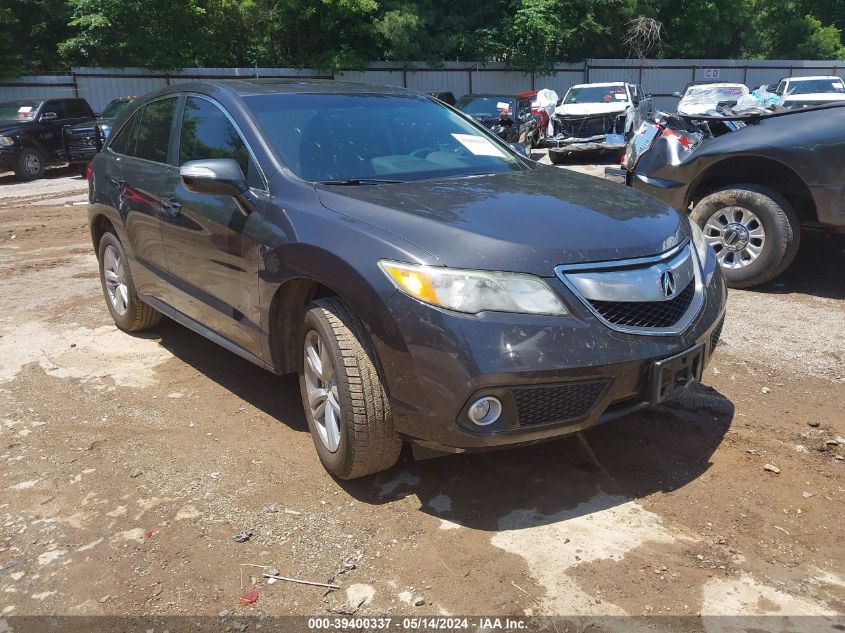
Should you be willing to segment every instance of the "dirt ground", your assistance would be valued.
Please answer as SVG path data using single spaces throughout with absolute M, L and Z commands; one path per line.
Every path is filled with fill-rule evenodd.
M 47 180 L 22 186 L 0 176 L 0 603 L 2 616 L 41 614 L 189 614 L 227 618 L 258 614 L 382 614 L 605 615 L 778 614 L 794 630 L 841 625 L 845 608 L 845 523 L 843 478 L 845 431 L 845 251 L 836 243 L 811 243 L 785 277 L 755 291 L 731 291 L 723 341 L 700 386 L 673 403 L 596 427 L 579 436 L 524 449 L 414 462 L 407 451 L 389 473 L 353 482 L 335 482 L 320 466 L 305 424 L 295 377 L 274 377 L 171 321 L 134 337 L 116 330 L 106 310 L 86 224 L 85 181 L 54 171 Z M 261 579 L 261 566 L 275 567 L 282 575 L 340 585 L 338 590 Z M 260 597 L 252 606 L 237 604 L 254 577 Z M 232 538 L 246 528 L 254 533 L 245 543 Z M 704 628 L 721 631 L 717 618 Z

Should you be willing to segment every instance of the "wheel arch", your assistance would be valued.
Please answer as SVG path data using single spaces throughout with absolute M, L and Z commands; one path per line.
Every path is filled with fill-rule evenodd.
M 750 183 L 770 188 L 784 197 L 791 204 L 798 216 L 800 222 L 817 222 L 818 216 L 815 201 L 808 186 L 797 172 L 780 161 L 768 157 L 756 156 L 730 156 L 708 166 L 696 179 L 689 188 L 684 208 L 694 207 L 701 199 L 718 190 L 736 184 Z
M 90 224 L 91 235 L 95 253 L 99 253 L 99 247 L 102 236 L 107 232 L 112 232 L 121 240 L 114 225 L 110 219 L 104 214 L 100 213 L 92 217 Z

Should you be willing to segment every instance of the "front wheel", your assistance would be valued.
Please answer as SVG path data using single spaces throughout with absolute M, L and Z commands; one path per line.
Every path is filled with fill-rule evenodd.
M 383 375 L 371 341 L 360 319 L 338 298 L 326 298 L 315 301 L 308 306 L 304 319 L 302 365 L 300 372 L 300 390 L 308 424 L 319 458 L 328 472 L 342 479 L 353 479 L 388 469 L 397 462 L 403 443 L 395 431 Z
M 40 152 L 34 148 L 28 147 L 23 149 L 18 159 L 15 169 L 15 173 L 18 178 L 26 181 L 30 181 L 39 179 L 43 176 L 45 167 L 44 158 Z
M 717 191 L 702 199 L 693 209 L 691 217 L 701 228 L 707 241 L 714 250 L 728 286 L 736 288 L 746 288 L 764 283 L 780 275 L 794 259 L 799 246 L 800 230 L 797 215 L 787 200 L 780 194 L 768 188 L 752 184 L 739 184 Z

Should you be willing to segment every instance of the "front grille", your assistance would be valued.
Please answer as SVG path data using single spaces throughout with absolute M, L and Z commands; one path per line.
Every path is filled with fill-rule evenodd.
M 562 133 L 567 136 L 581 138 L 612 133 L 623 133 L 625 129 L 618 129 L 617 115 L 609 115 L 605 116 L 581 117 L 557 117 L 555 133 Z
M 718 324 L 711 334 L 710 346 L 711 352 L 715 349 L 719 342 L 721 333 L 724 323 L 724 316 Z
M 96 130 L 87 130 L 89 131 L 74 133 L 72 132 L 68 134 L 67 143 L 68 141 L 68 149 L 73 150 L 84 150 L 97 149 L 97 134 Z
M 520 426 L 575 420 L 586 417 L 606 391 L 610 384 L 611 379 L 603 379 L 550 386 L 515 388 L 512 393 L 516 405 Z
M 664 301 L 624 302 L 591 300 L 589 304 L 607 321 L 615 325 L 638 328 L 665 328 L 674 326 L 689 309 L 695 293 L 695 279 L 692 279 L 682 292 L 672 299 Z

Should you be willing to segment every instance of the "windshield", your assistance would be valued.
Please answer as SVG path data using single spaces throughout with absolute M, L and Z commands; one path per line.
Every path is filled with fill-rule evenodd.
M 503 96 L 487 96 L 483 97 L 465 96 L 456 102 L 455 107 L 470 116 L 481 117 L 497 117 L 502 113 L 509 115 L 513 114 L 514 100 Z
M 708 103 L 716 103 L 725 101 L 736 102 L 740 97 L 749 93 L 747 87 L 743 86 L 722 86 L 718 87 L 708 86 L 691 86 L 685 93 L 682 100 L 685 104 Z
M 120 113 L 123 110 L 132 102 L 128 99 L 115 99 L 109 103 L 106 107 L 100 114 L 100 118 L 109 119 L 116 118 Z
M 839 79 L 816 79 L 812 80 L 790 81 L 787 91 L 788 96 L 789 95 L 820 93 L 845 93 L 845 84 Z
M 377 179 L 405 181 L 503 172 L 526 168 L 514 153 L 442 104 L 423 97 L 367 94 L 274 94 L 245 96 L 244 100 L 264 129 L 265 135 L 287 167 L 298 177 L 313 182 Z
M 29 121 L 33 120 L 36 112 L 41 102 L 32 100 L 21 100 L 19 101 L 12 101 L 0 103 L 0 119 L 5 121 L 16 120 Z
M 628 97 L 624 86 L 592 86 L 588 87 L 573 87 L 567 93 L 563 101 L 563 105 L 571 104 L 590 103 L 608 103 L 616 101 L 627 102 Z

